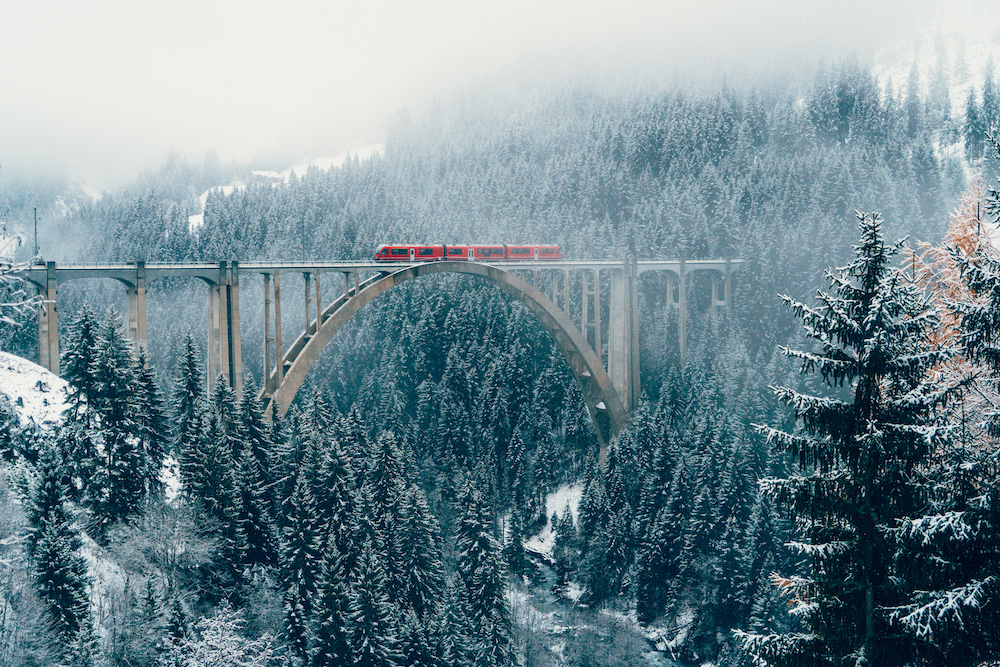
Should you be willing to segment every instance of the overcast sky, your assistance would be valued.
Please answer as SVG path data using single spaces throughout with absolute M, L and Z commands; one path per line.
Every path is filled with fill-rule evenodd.
M 582 71 L 600 64 L 651 69 L 752 61 L 775 62 L 806 52 L 868 52 L 874 43 L 908 25 L 911 16 L 943 5 L 932 0 L 739 0 L 493 1 L 269 1 L 162 0 L 157 3 L 128 0 L 34 0 L 7 4 L 0 29 L 0 164 L 5 169 L 60 163 L 96 181 L 120 179 L 161 163 L 172 148 L 196 162 L 212 147 L 222 160 L 247 160 L 277 151 L 319 155 L 380 141 L 388 119 L 404 108 L 419 112 L 429 100 L 446 98 L 456 88 L 507 72 L 550 68 L 554 71 Z

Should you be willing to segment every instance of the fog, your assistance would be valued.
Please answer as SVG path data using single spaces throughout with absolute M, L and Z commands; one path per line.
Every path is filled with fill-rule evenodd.
M 618 79 L 648 80 L 679 73 L 712 75 L 855 54 L 864 61 L 879 43 L 955 3 L 906 0 L 839 0 L 805 3 L 800 0 L 660 2 L 638 0 L 550 2 L 519 0 L 479 3 L 437 0 L 418 2 L 239 2 L 176 0 L 156 4 L 114 0 L 83 3 L 64 0 L 8 4 L 0 28 L 0 165 L 5 169 L 64 168 L 107 186 L 163 162 L 171 149 L 198 162 L 210 148 L 223 160 L 262 161 L 332 153 L 384 140 L 387 122 L 403 108 L 415 113 L 469 85 L 495 77 L 525 74 L 554 80 L 612 72 Z

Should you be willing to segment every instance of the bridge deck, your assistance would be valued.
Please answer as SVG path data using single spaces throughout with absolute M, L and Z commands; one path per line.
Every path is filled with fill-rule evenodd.
M 384 272 L 422 265 L 428 262 L 376 262 L 371 260 L 317 261 L 255 261 L 226 263 L 231 268 L 235 268 L 241 273 L 262 273 Z M 57 282 L 69 280 L 95 278 L 113 279 L 128 283 L 135 281 L 137 265 L 133 263 L 56 263 L 55 268 Z M 624 262 L 617 260 L 592 259 L 588 260 L 532 260 L 477 262 L 506 270 L 587 270 L 594 271 L 620 269 Z M 205 262 L 167 263 L 156 262 L 144 264 L 144 277 L 147 282 L 166 277 L 189 277 L 214 282 L 219 279 L 220 263 Z M 725 272 L 743 263 L 740 259 L 685 260 L 675 259 L 637 260 L 638 273 L 649 271 L 669 271 L 678 274 L 683 263 L 686 272 L 707 271 Z M 34 265 L 18 273 L 37 285 L 44 285 L 47 279 L 47 266 Z

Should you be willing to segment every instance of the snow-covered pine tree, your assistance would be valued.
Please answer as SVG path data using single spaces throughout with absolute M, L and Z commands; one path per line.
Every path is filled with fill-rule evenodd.
M 259 390 L 252 377 L 248 374 L 244 381 L 242 393 L 238 406 L 238 427 L 245 448 L 249 449 L 256 462 L 263 476 L 261 480 L 262 486 L 268 487 L 272 480 L 269 474 L 270 466 L 269 456 L 274 447 L 270 425 L 263 417 L 263 407 L 258 397 Z
M 913 481 L 920 467 L 948 438 L 939 409 L 956 393 L 953 385 L 938 383 L 931 370 L 949 358 L 951 349 L 934 347 L 929 339 L 939 320 L 922 291 L 892 265 L 902 243 L 885 245 L 879 214 L 858 215 L 861 238 L 853 262 L 829 276 L 832 292 L 819 292 L 816 308 L 784 298 L 818 348 L 815 352 L 783 349 L 784 353 L 802 363 L 803 373 L 817 373 L 830 390 L 826 396 L 808 395 L 783 387 L 775 389 L 778 397 L 793 408 L 802 430 L 793 434 L 771 427 L 759 427 L 773 446 L 791 456 L 800 466 L 791 477 L 763 479 L 761 488 L 796 517 L 804 534 L 804 542 L 790 542 L 792 548 L 811 560 L 808 578 L 783 580 L 796 601 L 791 611 L 805 624 L 806 632 L 773 634 L 737 633 L 742 645 L 763 665 L 907 665 L 926 657 L 894 614 L 906 598 L 891 570 L 897 550 L 886 534 L 921 508 L 922 489 Z
M 323 557 L 313 609 L 311 633 L 312 641 L 309 650 L 309 659 L 308 663 L 310 667 L 335 667 L 349 664 L 352 659 L 350 640 L 351 635 L 350 620 L 350 598 L 341 557 L 335 546 L 330 543 Z
M 461 584 L 448 579 L 445 584 L 444 594 L 434 621 L 434 642 L 440 667 L 464 667 L 473 663 L 475 654 L 471 632 L 468 622 L 468 615 L 465 611 L 459 590 Z
M 171 409 L 174 427 L 171 440 L 171 449 L 179 465 L 179 475 L 184 496 L 193 497 L 199 471 L 204 455 L 205 433 L 207 425 L 203 372 L 199 360 L 198 351 L 190 331 L 185 335 L 183 356 L 174 383 L 174 389 L 171 399 Z
M 71 323 L 66 347 L 62 359 L 62 376 L 70 385 L 70 398 L 68 402 L 71 409 L 79 409 L 82 403 L 93 398 L 96 384 L 93 373 L 96 359 L 98 321 L 89 304 L 84 304 L 75 320 Z
M 428 506 L 426 498 L 420 488 L 413 484 L 405 493 L 401 503 L 399 539 L 396 557 L 399 561 L 397 566 L 402 578 L 402 588 L 395 597 L 406 607 L 414 611 L 420 621 L 425 621 L 432 615 L 439 603 L 444 584 L 444 568 L 441 547 L 442 538 L 438 523 Z
M 144 467 L 138 472 L 144 484 L 147 498 L 159 498 L 163 490 L 160 475 L 165 457 L 168 443 L 168 425 L 163 398 L 154 372 L 148 365 L 145 350 L 140 347 L 136 365 L 137 372 L 136 417 L 139 429 L 139 443 L 142 457 L 144 461 Z
M 200 413 L 203 409 L 205 395 L 204 384 L 204 374 L 199 359 L 199 353 L 192 334 L 189 330 L 185 336 L 183 355 L 174 384 L 171 405 L 175 426 L 173 445 L 173 453 L 180 461 L 191 444 L 200 434 L 200 428 L 193 428 L 191 421 L 203 422 Z
M 84 304 L 77 319 L 72 322 L 62 363 L 64 379 L 69 383 L 69 392 L 66 409 L 57 435 L 58 446 L 63 459 L 63 481 L 67 494 L 76 501 L 80 499 L 90 478 L 97 452 L 94 428 L 97 422 L 97 414 L 95 401 L 96 385 L 94 374 L 97 350 L 97 339 L 98 321 L 88 304 Z
M 470 620 L 481 649 L 491 656 L 506 656 L 511 650 L 512 636 L 510 612 L 505 597 L 506 573 L 499 544 L 493 535 L 490 507 L 477 489 L 469 487 L 464 494 L 464 511 L 456 529 L 456 564 L 464 605 L 468 611 Z
M 309 621 L 313 614 L 312 603 L 315 598 L 323 559 L 317 522 L 315 501 L 312 495 L 309 482 L 305 474 L 300 474 L 295 484 L 295 490 L 288 503 L 288 517 L 281 549 L 280 572 L 284 593 L 284 620 L 286 637 L 292 653 L 302 659 L 307 658 L 311 642 L 311 632 Z
M 355 667 L 393 667 L 399 663 L 397 622 L 384 589 L 385 575 L 377 554 L 371 543 L 367 541 L 362 547 L 357 573 L 354 579 L 351 617 L 352 625 L 351 641 Z
M 72 521 L 64 505 L 65 496 L 59 458 L 53 451 L 44 451 L 39 461 L 37 485 L 34 489 L 26 509 L 30 526 L 28 534 L 28 554 L 32 564 L 36 590 L 43 607 L 43 614 L 57 654 L 68 664 L 86 667 L 93 662 L 97 646 L 91 617 L 89 592 L 90 582 L 87 572 L 87 564 L 80 552 L 82 543 L 72 526 Z
M 141 443 L 142 431 L 137 401 L 140 391 L 136 361 L 118 316 L 112 312 L 100 323 L 97 335 L 97 350 L 93 372 L 95 383 L 94 405 L 99 416 L 96 435 L 100 451 L 88 488 L 88 495 L 97 516 L 95 525 L 99 535 L 103 535 L 111 524 L 134 516 L 141 512 L 147 496 L 147 472 L 155 465 L 148 460 Z
M 234 480 L 239 500 L 237 522 L 246 539 L 246 550 L 244 561 L 246 565 L 270 565 L 276 562 L 277 541 L 270 512 L 270 506 L 266 478 L 261 469 L 251 447 L 245 446 L 239 460 L 235 462 L 237 470 Z
M 982 107 L 979 102 L 976 89 L 972 85 L 965 104 L 965 114 L 962 132 L 964 139 L 966 157 L 972 164 L 982 160 L 984 153 L 984 145 L 987 129 Z
M 968 429 L 964 419 L 953 440 L 940 448 L 921 472 L 928 502 L 922 511 L 904 518 L 889 534 L 899 548 L 894 575 L 907 583 L 906 601 L 895 611 L 895 619 L 911 632 L 914 642 L 935 660 L 952 665 L 977 665 L 1000 652 L 1000 490 L 1000 469 L 996 457 L 996 438 L 1000 432 L 1000 412 L 995 408 L 997 378 L 1000 374 L 1000 259 L 987 234 L 979 228 L 990 223 L 979 218 L 981 190 L 975 183 L 969 197 L 962 199 L 966 210 L 975 199 L 975 218 L 959 210 L 949 231 L 950 264 L 938 262 L 938 288 L 948 294 L 958 320 L 953 316 L 944 334 L 949 340 L 959 336 L 964 355 L 943 369 L 963 380 L 969 390 L 962 408 L 964 417 L 969 409 L 975 422 L 985 421 L 986 429 Z M 985 208 L 999 218 L 1000 194 L 990 191 Z M 962 280 L 947 282 L 958 273 Z

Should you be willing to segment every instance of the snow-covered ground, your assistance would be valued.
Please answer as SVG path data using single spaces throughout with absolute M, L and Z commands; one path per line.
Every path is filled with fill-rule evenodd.
M 302 178 L 312 167 L 324 171 L 341 167 L 352 157 L 362 162 L 384 153 L 384 143 L 378 143 L 331 157 L 309 158 L 281 172 L 263 171 L 254 171 L 253 176 L 257 179 L 275 186 L 289 182 L 293 174 L 298 178 Z M 204 222 L 204 215 L 205 207 L 209 194 L 213 192 L 221 192 L 225 197 L 244 189 L 246 185 L 241 182 L 235 182 L 229 185 L 216 186 L 205 191 L 199 198 L 201 212 L 189 215 L 188 220 L 189 228 L 192 232 L 198 229 Z
M 953 119 L 963 117 L 965 104 L 971 87 L 981 90 L 987 63 L 992 57 L 995 66 L 1000 66 L 1000 29 L 995 21 L 983 20 L 989 9 L 984 3 L 973 0 L 953 0 L 940 8 L 913 32 L 886 42 L 875 54 L 872 71 L 883 87 L 890 83 L 897 95 L 904 93 L 911 69 L 915 63 L 918 69 L 922 94 L 927 95 L 940 56 L 945 57 Z
M 42 429 L 51 431 L 57 427 L 66 405 L 66 382 L 40 366 L 29 361 L 11 354 L 0 352 L 0 403 L 6 403 L 19 417 L 21 427 L 24 428 L 33 423 Z
M 307 159 L 280 173 L 283 179 L 287 184 L 293 172 L 298 179 L 305 175 L 311 167 L 315 167 L 322 171 L 328 171 L 333 168 L 341 168 L 351 156 L 355 157 L 359 162 L 363 162 L 373 157 L 384 153 L 384 143 L 378 143 L 331 157 Z
M 214 192 L 221 192 L 224 196 L 228 196 L 235 192 L 245 190 L 246 186 L 243 182 L 236 182 L 232 184 L 221 186 L 216 186 L 206 191 L 199 197 L 199 201 L 201 212 L 194 214 L 188 216 L 189 231 L 194 232 L 204 223 L 204 213 L 208 196 Z
M 578 520 L 579 505 L 584 488 L 581 482 L 571 484 L 560 486 L 557 490 L 546 497 L 546 515 L 550 520 L 539 533 L 526 540 L 525 545 L 526 550 L 551 558 L 553 551 L 555 538 L 551 520 L 552 515 L 556 514 L 561 518 L 568 503 L 575 524 Z

